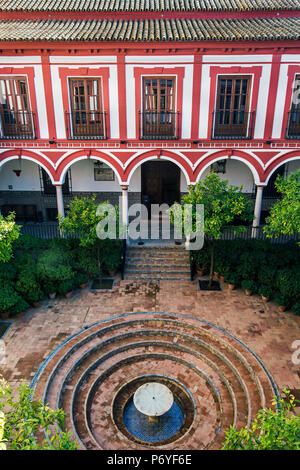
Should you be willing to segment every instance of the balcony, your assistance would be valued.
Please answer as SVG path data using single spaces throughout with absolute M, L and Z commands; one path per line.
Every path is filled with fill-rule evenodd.
M 1 134 L 0 139 L 35 139 L 34 124 L 34 113 L 30 111 L 1 110 L 0 114 L 1 120 Z
M 85 140 L 103 140 L 107 139 L 106 115 L 105 111 L 101 112 L 95 111 L 85 112 L 87 111 L 75 111 L 70 113 L 66 112 L 66 121 L 67 133 L 68 139 Z
M 248 140 L 253 138 L 253 132 L 255 111 L 249 112 L 242 110 L 234 110 L 230 111 L 222 110 L 213 110 L 212 131 L 212 139 L 226 139 Z
M 300 108 L 289 111 L 288 116 L 288 117 L 286 133 L 286 138 L 289 139 L 300 139 Z
M 168 111 L 156 112 L 151 111 L 141 112 L 139 110 L 139 135 L 140 139 L 155 140 L 173 140 L 179 138 L 179 112 L 172 112 Z

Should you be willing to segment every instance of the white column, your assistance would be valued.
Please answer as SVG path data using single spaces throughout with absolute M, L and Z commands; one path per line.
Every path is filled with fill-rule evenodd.
M 260 223 L 261 210 L 262 206 L 262 202 L 263 190 L 264 186 L 261 186 L 257 185 L 257 189 L 255 203 L 254 213 L 254 217 L 252 229 L 252 238 L 256 238 L 257 234 L 258 234 L 258 230 Z
M 58 211 L 58 215 L 65 217 L 64 208 L 64 204 L 63 197 L 62 186 L 61 184 L 57 184 L 55 185 L 56 189 L 57 207 Z
M 123 223 L 126 227 L 126 233 L 127 233 L 126 237 L 127 239 L 128 233 L 128 186 L 122 186 L 122 221 Z

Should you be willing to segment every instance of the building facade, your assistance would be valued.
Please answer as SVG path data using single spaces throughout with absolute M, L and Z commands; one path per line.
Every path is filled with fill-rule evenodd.
M 254 227 L 261 223 L 276 195 L 274 183 L 277 174 L 287 174 L 300 168 L 300 63 L 300 5 L 296 0 L 256 1 L 214 0 L 110 1 L 39 1 L 21 0 L 0 2 L 0 204 L 3 215 L 14 209 L 18 222 L 56 221 L 57 213 L 64 214 L 65 206 L 74 196 L 96 194 L 97 199 L 117 203 L 121 195 L 124 209 L 134 202 L 155 203 L 172 203 L 213 169 L 232 184 L 243 185 L 243 191 L 252 198 L 255 214 Z

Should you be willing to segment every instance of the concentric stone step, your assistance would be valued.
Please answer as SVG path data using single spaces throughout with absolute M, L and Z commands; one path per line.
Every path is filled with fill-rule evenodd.
M 44 363 L 34 380 L 35 396 L 41 398 L 52 407 L 62 408 L 67 414 L 66 427 L 72 430 L 75 438 L 80 442 L 82 448 L 95 449 L 136 449 L 149 448 L 150 444 L 133 438 L 123 424 L 122 414 L 135 386 L 147 376 L 157 377 L 171 386 L 176 382 L 180 390 L 186 389 L 194 404 L 189 407 L 190 418 L 188 429 L 183 428 L 174 440 L 164 443 L 162 447 L 169 449 L 181 448 L 188 449 L 220 448 L 227 428 L 234 423 L 237 427 L 248 426 L 258 410 L 270 404 L 276 390 L 275 383 L 259 358 L 242 343 L 215 325 L 183 315 L 154 312 L 144 312 L 122 315 L 90 326 L 63 343 Z

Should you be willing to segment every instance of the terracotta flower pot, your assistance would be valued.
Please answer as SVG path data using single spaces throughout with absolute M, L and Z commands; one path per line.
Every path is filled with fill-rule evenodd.
M 235 289 L 235 285 L 233 284 L 228 284 L 228 289 L 230 290 L 234 290 Z
M 33 307 L 38 308 L 41 306 L 40 302 L 33 302 Z
M 72 291 L 69 292 L 65 294 L 65 298 L 70 298 L 72 295 Z
M 200 268 L 197 268 L 196 270 L 197 276 L 202 276 L 204 274 L 204 270 Z
M 224 282 L 224 276 L 220 276 L 221 283 L 222 282 Z
M 268 302 L 269 300 L 269 298 L 264 296 L 261 296 L 263 302 Z
M 52 292 L 54 293 L 49 293 L 48 295 L 50 299 L 54 299 L 56 296 L 56 292 Z
M 245 289 L 245 295 L 247 296 L 251 296 L 252 295 L 252 291 L 247 289 Z
M 284 312 L 286 310 L 286 306 L 281 306 L 283 305 L 279 306 L 278 307 L 278 308 L 280 312 Z
M 218 272 L 214 272 L 214 277 L 217 278 L 219 277 L 219 273 Z

